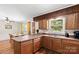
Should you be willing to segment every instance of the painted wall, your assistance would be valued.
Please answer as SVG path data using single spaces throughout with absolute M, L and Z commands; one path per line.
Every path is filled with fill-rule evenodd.
M 0 7 L 0 42 L 1 40 L 5 40 L 9 39 L 9 35 L 7 34 L 15 34 L 16 35 L 21 33 L 21 31 L 23 31 L 23 25 L 21 28 L 21 23 L 20 22 L 26 21 L 26 17 L 16 8 L 14 7 L 16 6 L 11 5 L 1 4 Z M 10 24 L 12 25 L 12 29 L 5 29 L 5 24 L 7 24 L 3 21 L 5 21 L 5 17 L 8 17 L 10 19 L 8 20 L 15 21 L 17 22 L 11 22 Z M 23 32 L 23 33 L 24 33 L 25 32 Z
M 0 21 L 0 42 L 1 40 L 5 40 L 9 39 L 9 34 L 13 34 L 16 35 L 20 33 L 21 31 L 21 30 L 20 27 L 21 29 L 20 22 L 10 22 L 9 25 L 12 25 L 12 29 L 5 29 L 5 25 L 8 24 L 4 21 Z

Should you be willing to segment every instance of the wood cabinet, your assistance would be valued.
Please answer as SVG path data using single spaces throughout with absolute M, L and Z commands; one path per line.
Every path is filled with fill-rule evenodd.
M 38 16 L 33 18 L 35 22 L 36 20 L 39 24 L 39 29 L 45 30 L 46 28 L 47 30 L 47 20 L 46 16 L 45 16 L 41 15 L 43 16 Z
M 50 37 L 45 37 L 44 35 L 43 40 L 43 42 L 42 43 L 44 48 L 51 49 L 49 50 L 56 51 L 62 53 L 62 48 L 61 39 Z
M 43 21 L 41 20 L 38 21 L 39 25 L 39 29 L 43 29 Z
M 67 30 L 75 30 L 75 29 L 79 29 L 79 24 L 78 24 L 79 23 L 79 13 L 70 13 L 65 15 L 61 15 L 62 16 L 66 18 L 65 27 Z M 47 29 L 47 21 L 49 21 L 46 18 L 41 18 L 38 21 L 39 22 L 39 29 Z M 56 19 L 58 17 L 57 15 L 55 16 Z M 54 17 L 51 17 L 54 18 Z M 60 15 L 59 15 L 60 16 Z M 41 17 L 42 17 L 42 16 Z M 57 16 L 57 17 L 56 16 Z M 50 19 L 50 18 L 49 18 Z
M 47 29 L 47 20 L 45 19 L 43 19 L 43 29 Z
M 66 29 L 70 30 L 79 29 L 78 21 L 79 23 L 78 18 L 79 20 L 78 13 L 72 13 L 74 14 L 69 14 L 65 16 L 66 18 Z
M 44 24 L 43 25 L 43 21 L 40 20 L 48 20 L 52 18 L 56 18 L 57 17 L 62 16 L 66 17 L 66 29 L 68 30 L 79 29 L 79 23 L 78 25 L 79 21 L 79 5 L 74 5 L 76 6 L 73 6 L 66 8 L 56 11 L 49 13 L 38 16 L 33 18 L 35 20 L 33 21 L 37 21 L 41 24 L 39 24 L 40 27 L 39 28 L 41 29 L 46 29 L 46 27 L 44 28 L 43 26 Z M 44 23 L 46 23 L 45 21 Z
M 62 53 L 62 48 L 61 39 L 57 38 L 51 38 L 52 42 L 51 40 L 52 44 L 51 42 L 52 46 L 51 44 L 51 50 L 56 51 L 60 53 Z
M 73 40 L 69 39 L 71 40 L 57 38 L 52 37 L 48 37 L 44 36 L 42 40 L 43 42 L 42 43 L 43 47 L 53 51 L 55 51 L 59 53 L 62 53 L 71 54 L 69 53 L 73 54 L 71 53 L 76 54 L 74 53 L 78 54 L 79 52 L 79 41 L 75 40 L 74 41 L 74 37 Z
M 33 44 L 32 40 L 30 40 L 28 41 L 22 42 L 21 45 L 21 53 L 24 54 L 32 54 L 33 52 Z
M 50 41 L 49 37 L 43 36 L 42 42 L 42 46 L 45 48 L 50 49 Z
M 38 51 L 41 47 L 41 39 L 40 38 L 36 38 L 36 40 L 35 38 L 33 44 L 34 42 L 34 52 L 33 50 L 34 53 Z
M 68 54 L 73 53 L 71 54 L 75 53 L 79 53 L 79 41 L 71 40 L 62 40 L 63 49 L 63 53 L 67 53 Z
M 44 36 L 40 37 L 37 38 L 24 41 L 19 41 L 12 39 L 12 41 L 14 45 L 12 46 L 14 50 L 14 53 L 17 54 L 30 54 L 34 53 L 40 49 L 41 47 L 46 48 L 50 50 L 55 51 L 59 53 L 64 53 L 71 54 L 69 53 L 79 54 L 79 40 L 73 38 L 71 39 L 62 38 L 58 37 L 60 38 L 56 37 Z
M 38 21 L 39 23 L 39 29 L 47 29 L 47 20 L 45 19 L 40 20 Z

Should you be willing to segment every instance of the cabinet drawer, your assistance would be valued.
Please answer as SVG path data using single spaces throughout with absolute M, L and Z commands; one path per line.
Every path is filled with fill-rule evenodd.
M 72 44 L 78 44 L 79 46 L 79 41 L 73 40 L 62 40 L 63 44 L 69 44 L 67 43 Z
M 32 40 L 28 40 L 30 41 L 22 42 L 21 45 L 25 46 L 29 44 L 32 44 L 33 43 Z
M 79 46 L 71 45 L 63 45 L 64 47 L 63 48 L 63 52 L 66 53 L 79 53 Z
M 34 42 L 36 42 L 40 41 L 40 38 L 36 38 L 35 40 L 34 38 Z

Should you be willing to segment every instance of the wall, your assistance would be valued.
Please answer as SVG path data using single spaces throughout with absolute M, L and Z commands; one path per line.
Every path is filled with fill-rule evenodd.
M 5 21 L 0 21 L 0 42 L 1 40 L 5 40 L 9 39 L 9 34 L 13 34 L 16 35 L 21 32 L 20 27 L 20 22 L 10 22 L 9 24 L 12 25 L 12 29 L 5 29 L 5 25 L 7 24 Z
M 11 5 L 7 4 L 8 5 L 4 4 L 1 4 L 0 7 L 0 42 L 1 40 L 5 40 L 9 39 L 9 35 L 7 34 L 16 34 L 14 35 L 22 33 L 21 32 L 21 23 L 20 22 L 26 21 L 26 18 L 23 13 L 22 15 L 22 12 L 21 12 L 17 9 L 15 5 Z M 8 20 L 15 21 L 17 22 L 11 22 L 10 24 L 12 25 L 12 29 L 5 29 L 5 24 L 7 24 L 3 21 L 5 21 L 5 17 L 8 17 L 10 19 Z M 23 26 L 22 27 L 23 29 Z M 23 31 L 23 33 L 24 33 L 24 32 Z

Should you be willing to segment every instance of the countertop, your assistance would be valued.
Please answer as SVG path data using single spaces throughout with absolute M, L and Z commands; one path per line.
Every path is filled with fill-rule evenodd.
M 76 39 L 72 37 L 68 37 L 56 35 L 43 34 L 33 34 L 31 35 L 27 35 L 14 37 L 12 39 L 16 41 L 21 42 L 30 40 L 44 36 L 46 36 L 50 37 L 63 39 L 74 40 L 78 40 L 79 42 L 79 39 Z
M 12 39 L 16 41 L 21 42 L 25 41 L 30 40 L 41 37 L 43 35 L 37 34 L 38 35 L 34 34 L 33 35 L 29 35 L 19 36 L 14 36 Z

